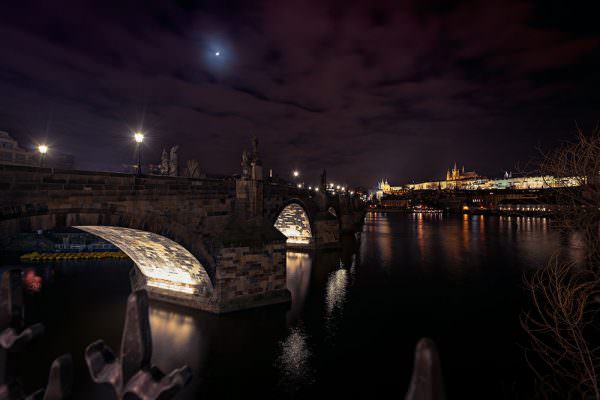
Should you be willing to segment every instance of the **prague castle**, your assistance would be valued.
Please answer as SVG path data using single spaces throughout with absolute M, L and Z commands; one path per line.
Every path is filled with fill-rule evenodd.
M 506 172 L 503 178 L 497 179 L 489 179 L 479 175 L 474 171 L 465 172 L 464 165 L 460 170 L 455 163 L 452 169 L 446 170 L 446 180 L 422 182 L 409 184 L 398 186 L 391 186 L 386 179 L 378 182 L 377 197 L 380 198 L 385 194 L 400 194 L 410 190 L 484 190 L 507 189 L 523 190 L 530 189 L 543 189 L 557 187 L 567 187 L 578 186 L 583 183 L 582 179 L 575 177 L 559 178 L 548 176 L 512 177 L 512 173 Z
M 471 171 L 466 173 L 465 174 L 464 165 L 460 171 L 457 167 L 456 161 L 452 170 L 448 169 L 446 175 L 446 181 L 454 181 L 464 179 L 470 179 L 477 178 L 478 176 L 475 171 Z

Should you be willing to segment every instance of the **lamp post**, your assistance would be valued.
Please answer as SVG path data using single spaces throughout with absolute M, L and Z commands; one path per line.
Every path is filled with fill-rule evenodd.
M 141 160 L 141 147 L 144 137 L 144 135 L 140 132 L 138 132 L 134 134 L 134 139 L 137 144 L 138 159 L 138 163 L 137 174 L 139 177 L 142 173 Z
M 43 144 L 38 146 L 38 150 L 40 154 L 40 167 L 43 167 L 45 156 L 48 150 L 48 146 Z

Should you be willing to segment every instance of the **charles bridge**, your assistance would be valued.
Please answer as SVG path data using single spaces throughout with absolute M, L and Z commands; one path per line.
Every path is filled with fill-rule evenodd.
M 286 287 L 285 247 L 322 248 L 339 246 L 340 234 L 359 231 L 364 215 L 364 205 L 359 199 L 346 193 L 334 195 L 326 192 L 323 176 L 320 191 L 299 188 L 263 178 L 261 163 L 253 162 L 240 176 L 214 179 L 67 170 L 46 168 L 0 165 L 0 240 L 5 246 L 12 236 L 19 233 L 70 227 L 76 227 L 110 241 L 126 253 L 135 263 L 131 278 L 133 289 L 145 289 L 152 298 L 218 313 L 289 301 L 290 295 Z

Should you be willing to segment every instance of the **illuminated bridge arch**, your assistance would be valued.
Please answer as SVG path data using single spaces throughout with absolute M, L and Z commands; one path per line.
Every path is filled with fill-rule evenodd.
M 292 244 L 307 245 L 311 243 L 313 236 L 309 217 L 305 209 L 300 204 L 294 203 L 290 203 L 284 207 L 278 215 L 274 225 L 276 229 L 277 229 L 287 237 L 287 243 Z
M 213 288 L 210 278 L 202 264 L 187 250 L 179 244 L 163 236 L 153 233 L 135 229 L 113 226 L 73 226 L 76 228 L 95 235 L 113 244 L 130 257 L 144 276 L 148 286 L 174 291 L 192 294 L 209 294 Z

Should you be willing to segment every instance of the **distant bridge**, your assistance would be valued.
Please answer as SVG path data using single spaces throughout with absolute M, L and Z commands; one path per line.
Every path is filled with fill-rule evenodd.
M 147 287 L 150 296 L 215 312 L 222 312 L 289 300 L 289 293 L 285 286 L 285 245 L 312 248 L 338 246 L 341 232 L 353 232 L 360 228 L 364 211 L 362 202 L 349 195 L 333 195 L 273 183 L 263 179 L 239 178 L 207 179 L 68 170 L 0 165 L 0 242 L 16 233 L 69 227 L 100 227 L 131 228 L 121 235 L 132 235 L 130 240 L 140 240 L 139 251 L 147 251 L 143 241 L 157 243 L 163 237 L 181 246 L 197 260 L 210 279 L 210 291 L 168 286 L 178 282 L 172 277 L 182 272 L 165 269 L 163 286 L 155 279 L 153 286 L 149 286 L 149 277 L 138 265 L 132 278 L 134 285 Z M 125 243 L 109 239 L 108 229 L 87 228 L 88 231 L 111 241 L 122 249 Z M 130 229 L 155 234 L 145 238 Z M 119 232 L 111 230 L 113 237 Z

